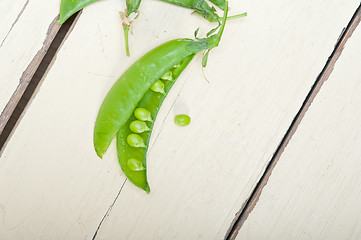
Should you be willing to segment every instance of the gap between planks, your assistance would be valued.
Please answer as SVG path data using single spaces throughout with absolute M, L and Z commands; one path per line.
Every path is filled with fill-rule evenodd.
M 324 82 L 327 81 L 333 70 L 336 62 L 341 54 L 347 41 L 351 37 L 361 20 L 361 4 L 356 10 L 349 23 L 346 28 L 344 28 L 336 44 L 332 53 L 328 59 L 325 65 L 306 97 L 301 107 L 295 116 L 291 124 L 280 143 L 264 172 L 247 201 L 242 206 L 240 210 L 236 214 L 235 218 L 226 234 L 225 239 L 228 240 L 235 240 L 243 224 L 247 219 L 249 215 L 255 207 L 261 194 L 263 189 L 267 184 L 272 172 L 286 147 L 294 134 L 307 111 L 320 90 Z
M 24 115 L 27 107 L 31 103 L 43 81 L 44 78 L 51 67 L 57 53 L 74 27 L 81 13 L 79 12 L 71 17 L 62 25 L 57 25 L 58 15 L 50 25 L 48 30 L 46 39 L 45 39 L 42 47 L 35 56 L 22 75 L 18 86 L 0 116 L 0 157 L 7 143 Z
M 59 31 L 60 27 L 55 21 L 59 18 L 56 17 L 49 26 L 46 37 L 41 48 L 34 57 L 23 73 L 19 81 L 19 84 L 4 109 L 0 116 L 0 134 L 2 134 L 7 123 L 14 112 L 20 100 L 27 88 L 30 83 L 34 77 L 36 72 L 49 49 L 53 41 L 57 35 Z M 24 10 L 27 4 L 23 8 L 21 13 L 20 13 L 7 34 L 8 35 L 11 31 L 13 27 L 16 23 Z M 3 41 L 8 37 L 6 36 Z M 1 149 L 2 144 L 0 148 Z

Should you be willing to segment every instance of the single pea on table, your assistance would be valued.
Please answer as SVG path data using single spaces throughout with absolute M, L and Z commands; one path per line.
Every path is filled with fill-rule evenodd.
M 174 121 L 176 125 L 183 127 L 189 125 L 191 121 L 191 119 L 188 115 L 184 114 L 180 114 L 176 116 L 175 115 Z

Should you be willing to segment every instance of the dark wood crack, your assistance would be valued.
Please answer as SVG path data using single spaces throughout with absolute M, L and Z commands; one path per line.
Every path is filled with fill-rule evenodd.
M 58 16 L 54 18 L 48 29 L 47 36 L 41 48 L 23 73 L 18 86 L 5 107 L 0 116 L 0 157 L 13 132 L 17 126 L 23 115 L 27 106 L 30 104 L 43 80 L 52 65 L 57 53 L 75 25 L 77 20 L 80 16 L 80 12 L 75 14 L 66 22 L 61 26 L 56 23 Z

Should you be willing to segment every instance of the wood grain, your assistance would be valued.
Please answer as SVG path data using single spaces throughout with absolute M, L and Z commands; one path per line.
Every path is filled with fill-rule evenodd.
M 270 178 L 253 210 L 245 222 L 236 239 L 361 239 L 361 206 L 360 174 L 361 168 L 360 159 L 361 129 L 359 123 L 361 119 L 361 112 L 359 107 L 361 103 L 360 90 L 361 71 L 358 65 L 361 61 L 361 27 L 359 26 L 348 41 L 342 54 L 336 64 L 334 70 L 317 95 L 293 137 L 281 156 Z
M 0 23 L 0 84 L 0 135 L 5 126 L 44 56 L 57 33 L 60 27 L 56 22 L 59 9 L 59 1 L 34 0 L 18 1 L 6 0 L 2 0 L 0 4 L 0 14 L 1 18 Z
M 236 213 L 251 193 L 311 87 L 327 61 L 342 30 L 347 24 L 359 2 L 350 0 L 341 4 L 339 0 L 290 2 L 285 0 L 267 1 L 231 1 L 232 14 L 246 10 L 250 14 L 246 19 L 229 21 L 220 46 L 210 53 L 206 74 L 210 83 L 203 78 L 200 65 L 201 56 L 197 57 L 177 82 L 163 105 L 156 122 L 148 155 L 148 175 L 152 193 L 148 196 L 125 180 L 117 163 L 114 143 L 101 161 L 92 148 L 92 132 L 99 105 L 113 83 L 128 66 L 151 48 L 167 40 L 179 37 L 192 37 L 194 30 L 200 25 L 202 34 L 214 26 L 184 9 L 171 6 L 159 1 L 143 1 L 139 18 L 135 21 L 131 43 L 131 58 L 125 57 L 119 10 L 125 5 L 116 0 L 98 2 L 86 8 L 58 55 L 39 92 L 28 109 L 0 159 L 0 200 L 3 222 L 0 222 L 0 239 L 24 238 L 45 239 L 218 239 L 223 238 Z M 174 116 L 180 113 L 190 114 L 193 123 L 186 128 L 179 128 L 173 122 Z
M 23 79 L 30 78 L 26 81 L 22 81 L 6 106 L 0 118 L 4 126 L 0 135 L 0 156 L 12 135 L 25 112 L 25 110 L 28 105 L 36 95 L 37 92 L 40 87 L 42 82 L 53 63 L 56 58 L 56 54 L 59 50 L 76 23 L 77 20 L 81 13 L 79 12 L 70 17 L 65 23 L 61 25 L 60 29 L 56 31 L 56 36 L 52 35 L 46 40 L 49 40 L 46 53 L 41 60 L 38 55 L 41 55 L 45 52 L 39 52 L 34 60 L 28 67 L 26 71 Z

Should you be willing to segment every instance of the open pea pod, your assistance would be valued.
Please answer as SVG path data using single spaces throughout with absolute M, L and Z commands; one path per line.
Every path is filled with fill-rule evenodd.
M 150 189 L 147 181 L 146 170 L 146 156 L 150 138 L 154 123 L 153 119 L 155 119 L 163 101 L 178 77 L 181 73 L 191 61 L 195 55 L 189 55 L 177 66 L 168 71 L 159 81 L 161 81 L 163 85 L 160 87 L 148 90 L 138 104 L 133 114 L 119 130 L 117 134 L 117 151 L 119 162 L 123 172 L 124 172 L 129 180 L 137 186 L 149 193 Z
M 60 24 L 62 24 L 70 17 L 75 13 L 80 10 L 94 2 L 98 1 L 100 0 L 63 0 L 61 1 L 60 10 L 60 14 L 59 19 L 57 23 Z
M 218 46 L 225 26 L 228 11 L 226 6 L 225 13 L 220 27 L 217 33 L 205 38 L 192 40 L 190 39 L 178 39 L 169 41 L 155 48 L 136 61 L 132 66 L 128 68 L 112 87 L 106 96 L 99 110 L 94 129 L 94 147 L 97 154 L 101 159 L 113 139 L 118 132 L 117 141 L 117 149 L 119 161 L 123 171 L 129 180 L 139 187 L 147 192 L 150 192 L 146 174 L 146 154 L 149 142 L 152 126 L 158 111 L 166 95 L 169 91 L 175 80 L 190 62 L 194 55 L 204 50 L 209 50 Z

